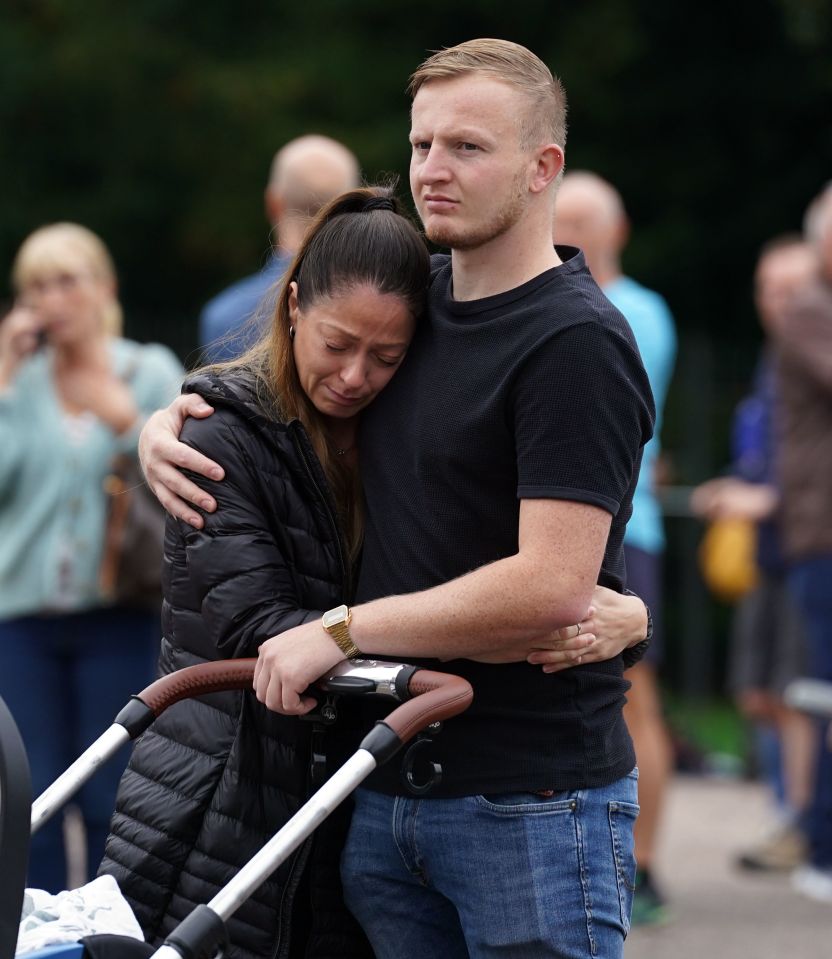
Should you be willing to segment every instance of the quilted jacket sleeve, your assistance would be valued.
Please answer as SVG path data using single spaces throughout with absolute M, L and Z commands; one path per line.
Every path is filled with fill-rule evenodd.
M 204 515 L 205 525 L 201 531 L 173 519 L 167 521 L 165 574 L 166 611 L 165 634 L 178 646 L 206 659 L 256 656 L 258 646 L 268 638 L 317 616 L 339 595 L 339 547 L 337 531 L 315 489 L 307 489 L 288 448 L 266 446 L 247 421 L 231 411 L 221 409 L 205 420 L 188 420 L 181 439 L 223 465 L 227 476 L 220 483 L 192 477 L 217 500 L 217 512 Z

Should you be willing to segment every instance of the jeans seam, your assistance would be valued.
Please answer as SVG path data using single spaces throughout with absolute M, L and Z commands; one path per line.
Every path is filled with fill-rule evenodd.
M 597 952 L 597 945 L 594 934 L 591 891 L 588 879 L 587 866 L 584 853 L 582 824 L 580 815 L 584 805 L 583 797 L 580 792 L 577 797 L 574 813 L 576 848 L 581 886 L 583 895 L 587 934 L 591 955 L 595 956 Z
M 631 807 L 635 809 L 634 804 L 624 803 L 611 800 L 608 804 L 608 818 L 612 841 L 616 880 L 616 885 L 618 893 L 620 916 L 626 936 L 630 928 L 630 916 L 626 907 L 626 896 L 622 888 L 622 884 L 631 897 L 635 889 L 634 884 L 629 881 L 623 866 L 623 849 L 617 823 L 617 814 L 623 814 L 627 815 Z

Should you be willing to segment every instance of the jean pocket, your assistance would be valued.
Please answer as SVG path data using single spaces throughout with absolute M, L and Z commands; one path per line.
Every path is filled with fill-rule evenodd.
M 613 849 L 621 919 L 625 932 L 629 932 L 636 873 L 636 862 L 634 852 L 634 827 L 639 811 L 639 806 L 634 803 L 619 801 L 610 801 L 608 805 L 608 813 Z
M 555 792 L 550 795 L 542 793 L 517 791 L 511 792 L 478 795 L 474 797 L 478 805 L 485 810 L 498 815 L 515 815 L 546 814 L 562 812 L 574 812 L 577 808 L 579 791 L 569 791 Z

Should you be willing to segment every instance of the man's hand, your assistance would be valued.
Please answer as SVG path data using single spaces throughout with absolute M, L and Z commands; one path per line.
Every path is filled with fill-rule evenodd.
M 186 417 L 205 418 L 213 413 L 213 408 L 196 394 L 183 394 L 175 399 L 168 407 L 153 414 L 144 426 L 139 439 L 139 458 L 149 486 L 167 512 L 198 529 L 203 527 L 203 518 L 192 509 L 191 503 L 210 513 L 217 509 L 215 500 L 182 474 L 182 468 L 215 480 L 220 480 L 225 476 L 221 466 L 178 440 Z
M 692 513 L 708 520 L 738 518 L 756 522 L 767 519 L 775 513 L 779 503 L 779 493 L 774 487 L 764 483 L 750 483 L 735 477 L 718 477 L 702 484 L 693 491 L 690 502 Z
M 319 620 L 293 628 L 267 640 L 259 648 L 253 684 L 257 699 L 272 710 L 287 715 L 304 715 L 316 706 L 315 698 L 304 694 L 308 687 L 345 658 L 338 646 L 324 630 Z

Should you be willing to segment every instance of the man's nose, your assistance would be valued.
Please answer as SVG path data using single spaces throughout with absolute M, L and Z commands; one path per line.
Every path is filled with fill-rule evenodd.
M 442 182 L 448 179 L 449 173 L 446 155 L 443 150 L 435 145 L 432 145 L 422 160 L 418 167 L 417 173 L 422 183 L 427 183 Z

